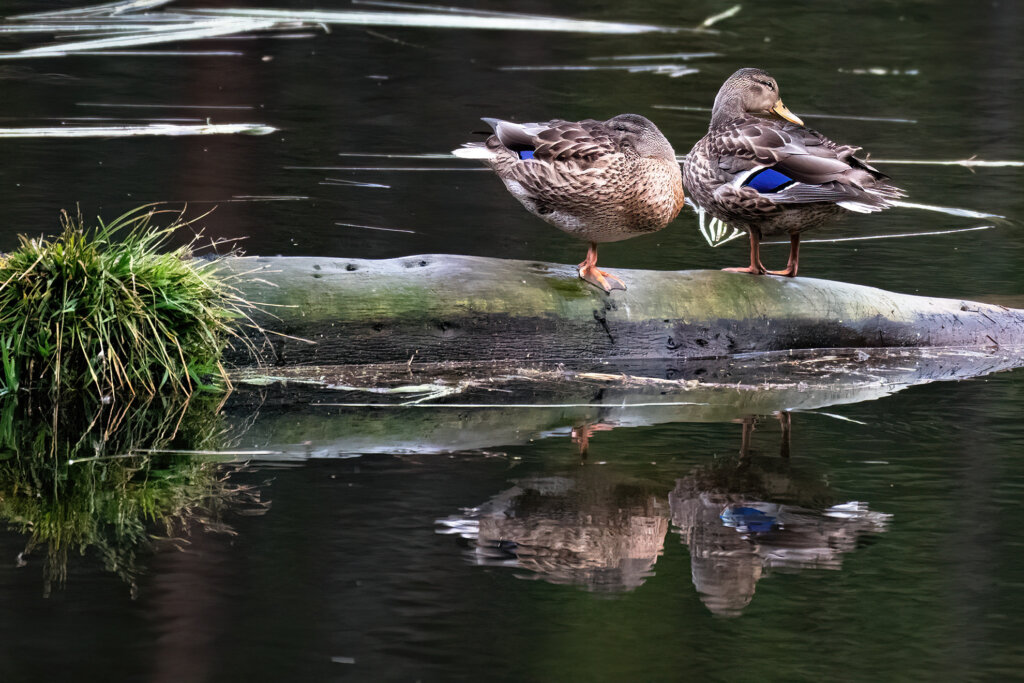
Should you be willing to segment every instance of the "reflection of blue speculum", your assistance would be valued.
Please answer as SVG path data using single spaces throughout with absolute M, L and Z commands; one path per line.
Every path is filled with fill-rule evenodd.
M 770 504 L 757 504 L 761 508 L 746 506 L 751 504 L 730 506 L 720 516 L 725 526 L 734 528 L 743 533 L 764 533 L 770 531 L 776 526 L 778 506 Z

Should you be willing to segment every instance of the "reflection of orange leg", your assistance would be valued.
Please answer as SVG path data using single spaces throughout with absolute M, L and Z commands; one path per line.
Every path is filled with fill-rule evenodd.
M 753 432 L 755 428 L 755 417 L 749 416 L 741 419 L 742 427 L 742 435 L 740 451 L 741 458 L 747 458 L 749 455 Z
M 799 255 L 799 246 L 800 236 L 798 232 L 790 235 L 791 248 L 789 255 L 787 268 L 779 271 L 767 271 L 769 274 L 790 277 L 794 277 L 797 275 Z
M 767 271 L 760 261 L 759 250 L 760 237 L 753 229 L 748 229 L 750 244 L 750 266 L 746 267 L 725 268 L 724 271 L 729 272 L 736 272 L 754 274 L 763 274 Z
M 579 449 L 581 461 L 587 460 L 589 446 L 589 440 L 593 433 L 599 431 L 609 431 L 613 429 L 614 425 L 603 423 L 585 423 L 581 425 L 573 428 L 571 434 L 572 442 L 579 445 Z
M 791 436 L 791 413 L 784 411 L 776 413 L 780 423 L 782 433 L 781 437 L 780 456 L 784 458 L 789 458 L 790 454 Z
M 579 277 L 584 280 L 608 292 L 616 289 L 625 290 L 626 288 L 623 282 L 615 276 L 609 273 L 596 268 L 597 256 L 597 243 L 591 242 L 589 246 L 586 259 L 578 265 L 578 269 Z

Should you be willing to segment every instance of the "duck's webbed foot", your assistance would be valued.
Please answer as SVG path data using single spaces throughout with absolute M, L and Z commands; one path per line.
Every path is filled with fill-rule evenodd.
M 799 246 L 800 236 L 798 232 L 790 236 L 791 247 L 787 266 L 784 270 L 774 271 L 768 271 L 768 274 L 787 277 L 794 277 L 797 275 L 799 258 Z
M 749 274 L 762 275 L 768 272 L 761 262 L 759 254 L 759 249 L 760 235 L 756 233 L 752 230 L 748 228 L 748 233 L 750 241 L 750 265 L 745 267 L 724 268 L 723 271 L 728 272 L 747 273 Z
M 596 267 L 597 257 L 597 243 L 591 243 L 585 260 L 578 265 L 578 273 L 580 278 L 602 289 L 606 292 L 610 292 L 617 289 L 625 292 L 626 286 L 620 279 L 613 275 Z
M 580 266 L 578 273 L 580 278 L 602 289 L 606 292 L 610 292 L 613 290 L 626 290 L 625 284 L 613 274 L 600 270 L 594 266 L 584 267 Z
M 725 272 L 732 272 L 753 274 L 760 275 L 764 274 L 768 272 L 764 267 L 758 264 L 757 266 L 735 267 L 721 269 Z
M 766 270 L 767 274 L 779 276 L 790 277 L 795 277 L 797 273 L 797 268 L 790 266 L 783 270 L 773 271 L 767 271 Z

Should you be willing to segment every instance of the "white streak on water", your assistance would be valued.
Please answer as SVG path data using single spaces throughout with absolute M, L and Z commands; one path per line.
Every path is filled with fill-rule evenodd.
M 893 201 L 892 205 L 904 208 L 911 208 L 937 212 L 960 217 L 979 218 L 1005 218 L 1004 216 L 960 208 L 921 204 L 901 201 Z
M 341 222 L 335 222 L 335 225 L 347 227 L 353 227 L 362 229 L 366 229 L 384 231 L 417 234 L 414 230 L 390 228 L 349 223 Z
M 609 34 L 631 34 L 655 32 L 674 32 L 679 29 L 663 26 L 597 21 L 530 15 L 485 15 L 480 13 L 412 12 L 313 11 L 294 11 L 241 8 L 192 9 L 196 14 L 238 17 L 319 24 L 331 24 L 377 26 L 399 26 L 429 28 L 452 28 L 467 29 L 545 31 Z
M 965 228 L 937 231 L 893 234 L 889 235 L 873 235 L 841 238 L 825 239 L 802 239 L 800 243 L 827 243 L 870 240 L 943 235 L 992 229 L 996 226 L 990 225 Z M 773 241 L 761 243 L 767 245 L 775 245 L 790 244 L 789 241 Z
M 251 123 L 184 125 L 154 123 L 145 125 L 99 126 L 36 127 L 16 128 L 0 128 L 0 138 L 25 138 L 32 137 L 65 138 L 103 137 L 107 138 L 139 136 L 180 136 L 226 134 L 239 134 L 262 135 L 272 133 L 278 129 L 266 125 Z

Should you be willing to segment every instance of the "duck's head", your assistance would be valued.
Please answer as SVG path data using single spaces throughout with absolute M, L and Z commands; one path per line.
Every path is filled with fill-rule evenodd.
M 643 158 L 651 158 L 667 160 L 676 163 L 675 154 L 671 145 L 655 124 L 645 117 L 635 114 L 621 114 L 604 122 L 605 126 L 613 132 L 617 138 L 620 149 L 627 153 L 634 153 Z
M 787 109 L 781 99 L 777 82 L 773 77 L 763 70 L 754 68 L 743 68 L 731 75 L 721 87 L 716 97 L 712 117 L 712 126 L 743 115 L 751 114 L 783 119 L 803 126 L 803 121 Z

